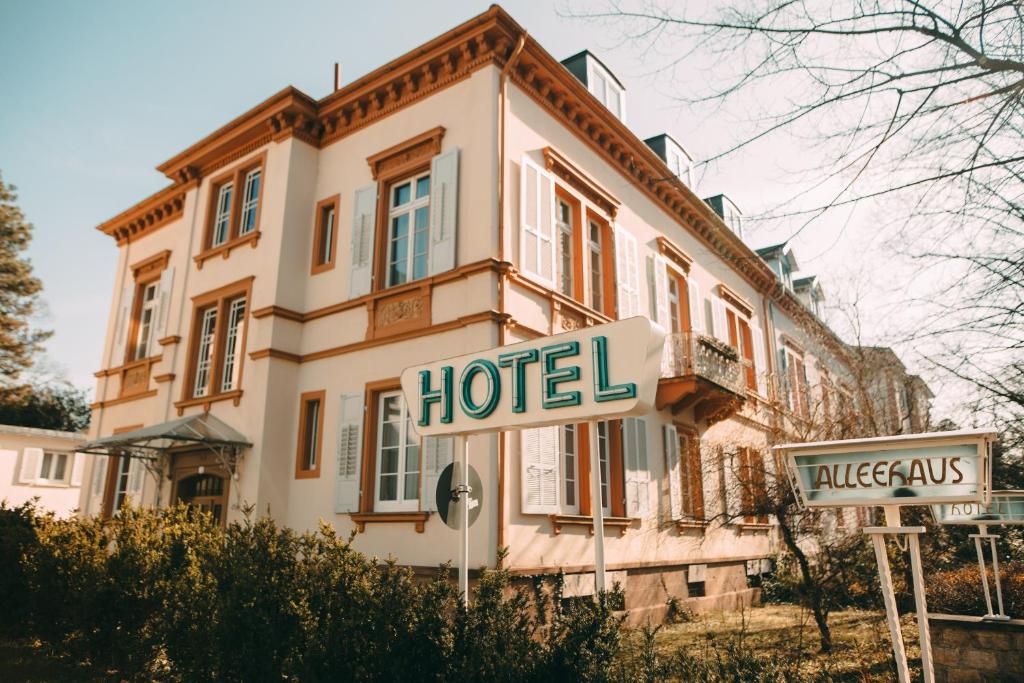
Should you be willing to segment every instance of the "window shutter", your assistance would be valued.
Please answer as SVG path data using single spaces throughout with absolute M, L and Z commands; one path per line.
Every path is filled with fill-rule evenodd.
M 377 187 L 375 183 L 356 190 L 353 205 L 353 219 L 351 241 L 351 264 L 349 298 L 355 298 L 369 293 L 372 289 L 374 241 L 375 237 L 375 220 L 377 197 Z
M 86 513 L 94 515 L 102 514 L 102 503 L 109 457 L 104 455 L 95 455 L 91 475 L 91 481 Z
M 767 370 L 766 355 L 764 345 L 764 336 L 759 326 L 751 325 L 751 331 L 757 387 L 757 392 L 762 396 L 767 396 L 767 390 L 766 377 Z
M 625 455 L 625 464 L 626 514 L 631 517 L 645 516 L 649 510 L 649 487 L 650 475 L 648 464 L 646 442 L 646 421 L 641 418 L 626 418 L 623 422 L 624 435 L 623 440 Z
M 525 155 L 522 159 L 521 174 L 520 210 L 520 268 L 523 272 L 554 288 L 555 278 L 554 201 L 554 179 Z
M 635 316 L 640 314 L 639 295 L 639 277 L 637 259 L 637 239 L 630 233 L 616 224 L 615 230 L 616 286 L 618 294 L 618 318 L 623 319 Z
M 423 442 L 424 464 L 423 463 L 424 480 L 423 489 L 421 493 L 422 509 L 432 511 L 437 511 L 437 496 L 436 491 L 438 479 L 446 467 L 453 462 L 454 448 L 454 437 L 424 437 Z
M 667 332 L 671 332 L 671 315 L 668 294 L 668 262 L 662 255 L 653 255 L 648 257 L 648 268 L 650 285 L 651 306 L 654 320 L 660 324 Z
M 131 499 L 133 505 L 138 506 L 142 506 L 142 500 L 144 481 L 144 477 L 146 470 L 144 461 L 138 458 L 130 458 L 128 474 L 128 483 L 126 493 Z M 129 457 L 125 455 L 121 457 Z
M 24 448 L 23 452 L 19 478 L 19 483 L 24 484 L 33 484 L 39 479 L 41 460 L 43 456 L 43 450 L 38 448 Z
M 173 266 L 168 266 L 161 274 L 157 298 L 157 306 L 155 312 L 154 332 L 151 336 L 151 348 L 146 355 L 152 355 L 156 347 L 156 341 L 166 336 L 174 274 Z
M 704 333 L 704 319 L 703 300 L 700 285 L 698 281 L 692 277 L 687 279 L 687 284 L 689 304 L 690 322 L 692 331 L 699 333 Z
M 782 400 L 788 409 L 792 409 L 789 390 L 789 374 L 787 366 L 787 355 L 784 348 L 778 348 L 778 370 L 776 374 L 778 389 L 781 395 Z
M 429 269 L 429 274 L 433 275 L 454 269 L 456 264 L 458 197 L 458 182 L 459 148 L 454 149 L 434 157 L 431 164 L 431 211 Z
M 664 426 L 665 467 L 669 486 L 669 513 L 672 520 L 680 519 L 682 515 L 682 482 L 680 468 L 680 458 L 677 428 L 670 424 Z
M 718 295 L 712 295 L 712 309 L 713 335 L 720 340 L 729 344 L 729 338 L 726 311 L 724 303 Z
M 343 513 L 358 511 L 359 507 L 360 488 L 359 484 L 362 454 L 362 439 L 364 416 L 364 396 L 360 393 L 342 395 L 339 402 L 339 417 L 337 437 L 337 454 L 338 468 L 336 482 L 336 490 L 335 513 Z
M 129 284 L 122 289 L 117 316 L 115 321 L 112 352 L 109 363 L 112 368 L 124 363 L 127 344 L 127 337 L 130 327 L 130 320 L 134 295 L 134 284 Z
M 559 458 L 558 439 L 558 427 L 542 427 L 520 430 L 521 489 L 522 514 L 546 514 L 558 512 L 558 485 L 559 481 L 558 462 Z
M 71 487 L 81 487 L 83 477 L 86 455 L 82 453 L 74 453 L 69 455 L 72 461 L 71 473 L 69 483 Z

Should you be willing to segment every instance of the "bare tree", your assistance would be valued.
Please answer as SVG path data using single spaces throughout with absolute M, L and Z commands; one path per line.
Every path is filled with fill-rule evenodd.
M 678 82 L 674 76 L 699 69 L 709 78 L 678 80 L 695 89 L 676 94 L 682 104 L 695 110 L 708 106 L 736 115 L 747 124 L 728 145 L 703 159 L 706 164 L 732 155 L 762 140 L 783 135 L 815 145 L 814 163 L 802 170 L 814 174 L 799 191 L 759 218 L 781 222 L 792 237 L 838 208 L 856 205 L 873 208 L 890 246 L 909 259 L 913 282 L 908 283 L 905 341 L 916 342 L 935 369 L 971 386 L 973 412 L 995 418 L 1008 433 L 1008 448 L 1024 449 L 1021 420 L 1024 415 L 1024 98 L 1024 5 L 1018 0 L 881 0 L 835 3 L 824 0 L 742 0 L 669 6 L 650 0 L 622 0 L 585 4 L 572 5 L 573 15 L 611 23 L 627 39 L 634 41 L 660 69 L 660 83 Z

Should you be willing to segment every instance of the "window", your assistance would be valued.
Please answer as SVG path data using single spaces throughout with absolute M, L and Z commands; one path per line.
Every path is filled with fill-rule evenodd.
M 609 425 L 608 421 L 602 421 L 597 424 L 598 459 L 600 472 L 600 488 L 602 509 L 606 515 L 611 515 L 610 495 L 610 458 Z
M 376 450 L 377 478 L 375 510 L 382 511 L 416 510 L 418 506 L 420 458 L 419 441 L 413 428 L 411 418 L 403 397 L 400 391 L 387 391 L 377 396 Z
M 185 384 L 185 394 L 182 399 L 185 403 L 202 399 L 214 399 L 229 396 L 237 397 L 240 390 L 247 316 L 252 278 L 248 278 L 196 298 L 189 355 L 188 380 Z M 176 407 L 183 407 L 181 402 Z
M 303 393 L 300 398 L 300 408 L 296 471 L 296 478 L 312 478 L 319 477 L 320 472 L 323 432 L 323 419 L 325 395 L 325 391 Z
M 256 235 L 259 225 L 264 157 L 261 155 L 257 160 L 246 163 L 214 179 L 211 184 L 206 234 L 204 241 L 204 251 L 215 250 L 220 253 L 221 248 L 230 250 L 233 244 Z M 201 254 L 195 258 L 200 265 L 206 256 Z
M 335 264 L 337 239 L 337 217 L 340 198 L 336 195 L 317 204 L 311 275 L 333 268 Z
M 64 483 L 67 472 L 68 454 L 46 451 L 43 454 L 38 479 L 44 482 L 59 483 Z
M 254 231 L 256 227 L 259 197 L 261 169 L 259 168 L 248 171 L 245 177 L 243 200 L 241 215 L 241 219 L 238 231 L 239 235 L 246 235 Z
M 568 424 L 561 427 L 562 476 L 563 484 L 563 495 L 562 504 L 563 512 L 570 513 L 579 513 L 578 489 L 579 483 L 579 430 L 576 424 Z
M 738 350 L 744 365 L 748 389 L 757 390 L 757 383 L 755 363 L 754 359 L 755 353 L 751 328 L 748 320 L 731 308 L 726 308 L 726 320 L 728 328 L 729 343 Z
M 574 245 L 574 233 L 573 210 L 568 201 L 560 197 L 556 201 L 557 262 L 558 270 L 557 283 L 560 292 L 572 298 L 574 291 L 573 282 L 574 276 L 573 259 Z
M 610 75 L 599 66 L 592 63 L 588 80 L 590 92 L 618 118 L 624 119 L 622 102 L 623 92 Z
M 113 507 L 114 512 L 118 511 L 124 503 L 129 491 L 129 483 L 131 468 L 131 458 L 123 455 L 117 458 L 117 466 L 114 492 Z
M 603 226 L 594 220 L 589 220 L 588 225 L 588 244 L 590 291 L 590 307 L 599 311 L 604 311 L 604 281 Z
M 785 348 L 781 350 L 785 360 L 785 367 L 787 387 L 786 386 L 787 407 L 797 415 L 806 419 L 808 415 L 808 397 L 806 368 L 802 357 L 790 349 Z
M 739 459 L 739 467 L 738 476 L 740 484 L 740 495 L 743 508 L 746 523 L 758 523 L 765 524 L 769 521 L 767 514 L 748 514 L 755 512 L 763 512 L 768 496 L 765 475 L 764 460 L 762 454 L 754 449 L 747 447 L 740 447 L 738 451 Z
M 155 315 L 158 303 L 158 282 L 154 281 L 142 285 L 142 292 L 140 304 L 141 308 L 137 320 L 137 332 L 134 355 L 134 360 L 139 360 L 149 357 L 151 353 L 152 336 L 155 322 Z
M 683 517 L 698 520 L 704 520 L 703 484 L 700 455 L 700 450 L 695 437 L 680 430 L 677 434 L 678 442 L 681 507 L 680 511 Z
M 393 184 L 390 189 L 389 200 L 387 252 L 387 286 L 390 287 L 427 276 L 430 218 L 430 173 L 425 173 Z

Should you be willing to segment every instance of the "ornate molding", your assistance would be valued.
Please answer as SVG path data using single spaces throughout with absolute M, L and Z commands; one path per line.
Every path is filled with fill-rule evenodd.
M 441 152 L 441 143 L 446 130 L 442 125 L 434 128 L 367 158 L 373 179 L 378 180 L 381 175 L 386 175 L 398 169 L 436 155 Z
M 172 185 L 161 190 L 111 219 L 97 226 L 97 230 L 114 237 L 119 246 L 152 232 L 180 218 L 183 213 L 186 192 L 189 187 L 178 185 Z

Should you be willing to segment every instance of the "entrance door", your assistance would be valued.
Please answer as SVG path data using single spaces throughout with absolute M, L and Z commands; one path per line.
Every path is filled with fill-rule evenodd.
M 219 524 L 224 525 L 227 502 L 227 478 L 222 476 L 206 472 L 201 474 L 197 473 L 184 477 L 178 481 L 176 500 L 210 513 Z

